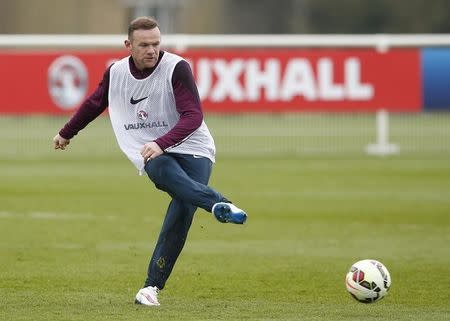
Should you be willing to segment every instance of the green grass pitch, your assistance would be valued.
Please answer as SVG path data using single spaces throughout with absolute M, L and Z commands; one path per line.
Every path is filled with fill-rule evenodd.
M 169 198 L 155 189 L 146 176 L 140 177 L 116 147 L 107 121 L 100 119 L 73 141 L 66 152 L 52 150 L 51 139 L 66 119 L 29 119 L 3 118 L 0 123 L 0 320 L 256 320 L 450 320 L 450 157 L 448 153 L 430 155 L 426 152 L 379 158 L 355 154 L 296 155 L 273 153 L 265 157 L 221 153 L 222 138 L 216 139 L 219 152 L 210 183 L 248 212 L 249 218 L 245 226 L 220 224 L 207 212 L 198 210 L 185 247 L 160 298 L 161 306 L 156 308 L 137 306 L 133 303 L 135 294 L 144 281 L 147 265 L 160 228 Z M 344 277 L 351 264 L 365 258 L 378 259 L 388 267 L 393 281 L 389 296 L 377 303 L 368 305 L 355 302 L 345 290 Z M 209 125 L 214 133 L 226 129 L 217 127 L 220 121 L 214 120 Z

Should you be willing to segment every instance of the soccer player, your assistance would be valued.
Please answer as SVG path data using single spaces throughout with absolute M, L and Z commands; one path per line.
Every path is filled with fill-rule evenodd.
M 172 198 L 166 214 L 158 240 L 149 263 L 147 277 L 143 288 L 138 291 L 134 303 L 150 306 L 159 306 L 158 294 L 163 288 L 183 247 L 197 206 L 212 213 L 219 222 L 241 224 L 247 220 L 247 214 L 233 204 L 217 191 L 207 186 L 215 158 L 215 147 L 213 139 L 204 121 L 198 92 L 189 64 L 181 57 L 160 49 L 161 36 L 157 21 L 148 17 L 140 17 L 131 22 L 128 29 L 128 38 L 124 43 L 130 54 L 107 68 L 101 81 L 93 94 L 85 100 L 77 111 L 53 139 L 55 149 L 65 150 L 71 139 L 104 111 L 108 106 L 110 119 L 120 148 L 141 173 L 145 172 L 157 188 L 168 193 Z

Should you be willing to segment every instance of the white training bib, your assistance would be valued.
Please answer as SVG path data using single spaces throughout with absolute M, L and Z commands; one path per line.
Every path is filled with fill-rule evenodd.
M 153 141 L 169 132 L 179 121 L 180 116 L 176 109 L 175 100 L 172 83 L 172 74 L 177 63 L 184 59 L 174 54 L 164 52 L 161 60 L 154 71 L 147 78 L 139 80 L 132 75 L 129 68 L 129 57 L 124 58 L 114 64 L 110 70 L 110 78 L 108 98 L 110 119 L 120 148 L 138 169 L 141 173 L 144 167 L 144 160 L 140 153 L 144 144 Z M 188 137 L 165 150 L 167 152 L 196 155 L 205 157 L 215 162 L 215 148 L 214 141 L 205 123 L 203 121 L 201 126 Z

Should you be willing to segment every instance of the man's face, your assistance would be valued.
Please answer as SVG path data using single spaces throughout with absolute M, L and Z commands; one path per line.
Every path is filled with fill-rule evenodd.
M 160 31 L 158 27 L 148 30 L 135 30 L 129 39 L 125 40 L 125 46 L 129 51 L 135 63 L 136 67 L 140 70 L 147 68 L 151 68 L 155 66 L 157 62 L 159 57 L 160 47 L 160 37 L 161 39 Z

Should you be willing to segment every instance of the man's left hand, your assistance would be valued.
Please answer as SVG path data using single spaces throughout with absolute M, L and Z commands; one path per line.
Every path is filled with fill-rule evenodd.
M 147 161 L 151 160 L 164 153 L 163 152 L 163 151 L 157 143 L 153 142 L 148 142 L 150 143 L 146 143 L 141 150 L 141 154 L 144 159 L 144 164 L 148 162 Z

